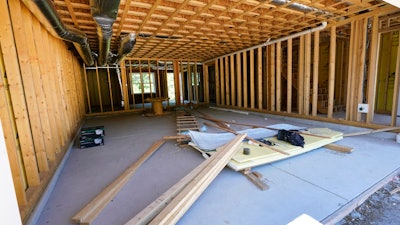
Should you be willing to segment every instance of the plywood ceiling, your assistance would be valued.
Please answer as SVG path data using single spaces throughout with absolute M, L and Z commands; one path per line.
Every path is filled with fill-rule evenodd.
M 111 47 L 111 51 L 115 51 L 118 45 L 117 41 L 121 34 L 130 33 L 135 33 L 137 38 L 136 44 L 130 56 L 144 58 L 192 59 L 202 61 L 210 59 L 266 42 L 269 39 L 275 39 L 318 26 L 325 20 L 329 26 L 338 22 L 342 22 L 365 13 L 397 9 L 380 0 L 251 0 L 121 0 L 117 18 L 113 26 L 113 35 Z M 54 0 L 54 4 L 64 23 L 69 26 L 83 31 L 89 39 L 92 51 L 97 52 L 98 44 L 95 21 L 91 18 L 89 0 Z

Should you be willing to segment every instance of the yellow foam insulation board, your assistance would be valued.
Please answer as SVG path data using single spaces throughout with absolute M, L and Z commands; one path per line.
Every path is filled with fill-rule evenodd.
M 304 138 L 305 143 L 304 147 L 296 146 L 292 145 L 287 142 L 279 140 L 275 137 L 266 138 L 264 139 L 276 144 L 272 148 L 278 149 L 285 152 L 290 155 L 286 155 L 267 148 L 268 147 L 263 147 L 247 142 L 243 142 L 239 148 L 238 152 L 236 153 L 228 164 L 233 170 L 238 171 L 248 168 L 254 167 L 274 162 L 280 160 L 286 159 L 297 155 L 302 154 L 321 147 L 328 144 L 335 142 L 343 138 L 343 133 L 332 130 L 328 128 L 312 128 L 301 133 Z M 248 148 L 250 153 L 247 155 L 244 154 L 244 148 Z M 201 149 L 194 147 L 198 150 L 204 153 Z

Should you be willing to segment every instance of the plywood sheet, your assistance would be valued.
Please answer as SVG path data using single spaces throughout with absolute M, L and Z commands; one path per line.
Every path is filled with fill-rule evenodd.
M 290 144 L 290 143 L 279 140 L 275 137 L 265 138 L 265 140 L 268 140 L 276 144 L 276 145 L 272 147 L 288 153 L 290 155 L 285 155 L 267 148 L 256 145 L 248 142 L 249 141 L 242 142 L 238 152 L 232 158 L 228 165 L 231 168 L 236 171 L 242 170 L 246 168 L 254 167 L 274 162 L 280 160 L 286 159 L 297 155 L 305 153 L 342 139 L 343 137 L 343 133 L 326 128 L 313 128 L 306 131 L 302 132 L 302 136 L 304 137 L 305 143 L 304 147 L 296 146 Z M 242 153 L 244 148 L 250 148 L 250 154 L 246 155 Z M 195 148 L 204 153 L 201 149 L 199 149 L 194 146 Z

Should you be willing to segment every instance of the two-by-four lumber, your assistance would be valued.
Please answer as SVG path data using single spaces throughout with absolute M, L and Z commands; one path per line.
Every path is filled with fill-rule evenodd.
M 222 147 L 218 149 L 216 153 L 211 156 L 210 158 L 203 162 L 200 166 L 205 166 L 202 164 L 207 164 L 189 184 L 175 197 L 173 199 L 149 224 L 151 225 L 170 224 L 174 224 L 178 221 L 209 185 L 226 165 L 237 151 L 246 134 L 238 135 L 229 142 Z
M 330 144 L 325 145 L 322 147 L 332 150 L 345 153 L 351 153 L 353 149 L 352 147 L 342 146 L 343 145 L 333 144 L 332 143 Z
M 154 143 L 138 160 L 129 167 L 116 179 L 110 184 L 100 193 L 82 209 L 76 214 L 74 215 L 72 219 L 74 223 L 87 224 L 91 224 L 106 206 L 116 195 L 135 173 L 138 168 L 156 151 L 165 143 L 165 140 L 159 140 Z

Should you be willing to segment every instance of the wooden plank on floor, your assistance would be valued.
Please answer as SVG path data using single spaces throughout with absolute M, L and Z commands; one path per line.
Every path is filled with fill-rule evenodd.
M 100 193 L 91 201 L 83 208 L 77 213 L 74 215 L 72 219 L 74 223 L 87 224 L 91 224 L 106 206 L 129 180 L 135 173 L 138 168 L 154 153 L 165 143 L 165 140 L 160 140 L 155 142 L 154 142 L 150 148 L 134 163 L 128 168 L 116 179 L 110 184 Z
M 149 223 L 150 225 L 169 224 L 175 224 L 183 215 L 188 209 L 197 199 L 226 165 L 234 154 L 237 152 L 239 146 L 246 135 L 242 134 L 237 136 L 221 148 L 217 150 L 217 153 L 213 155 L 207 160 L 203 163 L 207 162 L 208 164 L 175 198 Z
M 323 147 L 332 150 L 345 153 L 351 153 L 353 150 L 353 148 L 351 147 L 344 146 L 336 144 L 331 143 L 331 144 L 324 145 Z

